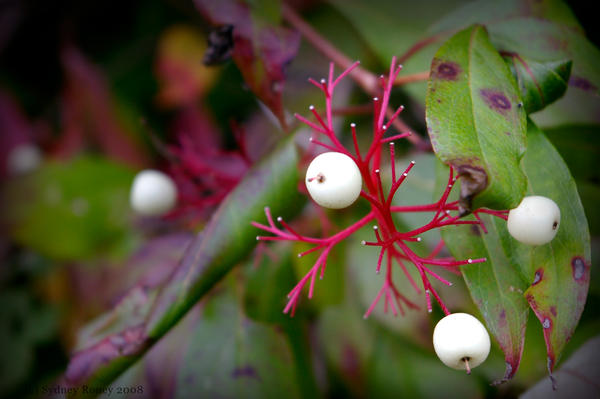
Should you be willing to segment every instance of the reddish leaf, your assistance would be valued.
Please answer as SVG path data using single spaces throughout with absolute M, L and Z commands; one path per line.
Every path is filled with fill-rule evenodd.
M 300 42 L 300 33 L 281 27 L 272 25 L 251 14 L 250 8 L 239 0 L 225 0 L 216 2 L 209 0 L 195 0 L 195 4 L 203 15 L 212 23 L 216 25 L 233 25 L 233 40 L 234 44 L 232 58 L 240 70 L 247 84 L 260 100 L 265 103 L 278 118 L 282 126 L 286 128 L 285 118 L 282 100 L 282 95 L 284 80 L 284 68 L 295 56 L 298 50 Z
M 223 147 L 220 133 L 206 114 L 199 108 L 194 105 L 190 105 L 182 110 L 175 121 L 174 126 L 174 135 L 177 136 L 179 145 L 170 147 L 170 151 L 177 160 L 170 165 L 171 173 L 178 187 L 179 197 L 179 207 L 171 216 L 183 216 L 193 223 L 199 219 L 205 219 L 209 214 L 239 182 L 251 166 L 251 162 L 245 154 L 245 142 L 241 136 L 237 142 L 240 149 L 227 151 Z
M 62 60 L 66 77 L 66 84 L 62 97 L 61 109 L 62 115 L 62 138 L 52 151 L 59 156 L 68 156 L 79 150 L 84 144 L 86 136 L 99 145 L 109 157 L 133 166 L 142 167 L 148 163 L 145 155 L 133 139 L 131 132 L 126 129 L 116 115 L 108 85 L 101 71 L 85 58 L 83 54 L 73 47 L 65 47 L 62 53 Z
M 64 377 L 66 383 L 74 387 L 79 385 L 105 365 L 110 364 L 114 359 L 121 358 L 134 358 L 139 356 L 146 350 L 150 343 L 144 332 L 144 327 L 142 325 L 129 328 L 121 332 L 110 335 L 91 347 L 75 353 L 72 357 Z

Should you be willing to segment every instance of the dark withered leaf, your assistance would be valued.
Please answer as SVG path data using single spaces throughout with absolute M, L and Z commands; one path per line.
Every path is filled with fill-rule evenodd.
M 214 28 L 210 32 L 207 39 L 208 43 L 208 47 L 204 56 L 203 61 L 204 65 L 215 65 L 223 63 L 229 60 L 233 52 L 234 45 L 233 34 L 234 26 L 229 24 Z

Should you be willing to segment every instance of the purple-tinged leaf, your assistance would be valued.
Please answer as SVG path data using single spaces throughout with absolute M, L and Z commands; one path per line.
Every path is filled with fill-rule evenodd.
M 124 330 L 129 327 L 143 323 L 147 315 L 158 290 L 167 281 L 193 237 L 192 233 L 180 232 L 154 238 L 149 240 L 128 259 L 117 266 L 108 268 L 101 273 L 92 273 L 88 270 L 83 271 L 75 270 L 78 291 L 82 293 L 78 297 L 84 306 L 92 306 L 99 302 L 103 305 L 110 304 L 111 309 L 98 317 L 79 330 L 77 336 L 76 351 L 93 345 L 108 335 Z M 98 287 L 106 287 L 100 291 Z
M 54 144 L 53 153 L 58 156 L 67 157 L 73 155 L 83 148 L 85 140 L 89 139 L 98 145 L 108 157 L 118 161 L 139 168 L 150 163 L 139 142 L 133 139 L 132 133 L 120 119 L 116 113 L 114 104 L 107 80 L 101 71 L 93 64 L 77 49 L 73 47 L 66 47 L 62 50 L 61 59 L 65 71 L 66 79 L 65 89 L 62 94 L 61 113 L 62 130 L 60 140 Z
M 530 122 L 528 134 L 528 149 L 522 161 L 523 168 L 528 180 L 528 195 L 543 195 L 553 199 L 561 208 L 561 225 L 555 239 L 546 245 L 534 247 L 519 243 L 510 236 L 503 220 L 482 217 L 488 231 L 485 235 L 480 228 L 461 226 L 442 229 L 442 236 L 454 257 L 487 257 L 487 263 L 465 266 L 461 268 L 472 297 L 484 316 L 487 325 L 504 352 L 507 364 L 505 379 L 511 378 L 517 370 L 521 356 L 529 306 L 533 309 L 541 324 L 548 352 L 548 368 L 552 370 L 577 324 L 585 303 L 589 283 L 590 269 L 590 242 L 587 223 L 575 184 L 563 160 L 543 134 Z M 445 181 L 445 172 L 438 175 L 438 181 Z
M 92 347 L 81 351 L 70 361 L 68 381 L 76 385 L 108 385 L 142 356 L 156 342 L 172 329 L 202 297 L 206 295 L 230 270 L 250 252 L 256 243 L 256 229 L 250 222 L 264 219 L 264 205 L 271 204 L 273 213 L 286 217 L 298 212 L 301 208 L 297 187 L 298 177 L 298 158 L 295 146 L 295 136 L 290 136 L 268 156 L 254 166 L 236 188 L 219 207 L 206 227 L 190 244 L 178 266 L 153 303 L 151 312 L 142 325 L 131 327 L 122 332 L 111 335 Z
M 528 134 L 529 149 L 524 158 L 523 165 L 529 181 L 528 193 L 546 196 L 553 199 L 561 210 L 561 224 L 554 240 L 544 246 L 518 248 L 529 256 L 531 269 L 528 276 L 531 285 L 525 292 L 525 297 L 541 323 L 548 354 L 548 367 L 551 372 L 558 361 L 562 351 L 572 335 L 577 325 L 585 304 L 590 280 L 591 257 L 588 225 L 575 183 L 563 160 L 545 136 L 534 124 L 530 123 Z
M 10 155 L 13 150 L 19 146 L 31 144 L 32 138 L 32 125 L 28 120 L 19 106 L 10 95 L 0 90 L 0 126 L 2 126 L 2 134 L 0 134 L 0 178 L 10 174 Z
M 151 343 L 145 334 L 143 325 L 138 325 L 108 336 L 92 346 L 75 353 L 72 357 L 64 376 L 64 382 L 71 386 L 78 386 L 85 382 L 92 372 L 101 370 L 102 374 L 96 381 L 108 383 L 120 374 L 118 368 L 109 368 L 110 364 L 114 361 L 126 362 L 130 364 L 134 362 L 147 350 Z
M 235 289 L 233 279 L 228 279 L 225 283 L 224 289 L 205 303 L 202 316 L 191 332 L 177 377 L 175 398 L 208 397 L 261 397 L 274 398 L 279 397 L 294 398 L 301 397 L 296 375 L 292 352 L 284 333 L 274 326 L 253 321 L 245 316 L 234 295 Z

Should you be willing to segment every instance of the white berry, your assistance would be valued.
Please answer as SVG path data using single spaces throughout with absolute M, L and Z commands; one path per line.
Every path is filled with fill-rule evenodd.
M 528 196 L 523 199 L 517 208 L 510 210 L 507 222 L 507 228 L 512 237 L 525 244 L 532 245 L 542 245 L 551 241 L 555 236 L 558 230 L 560 223 L 560 210 L 556 203 L 547 197 L 539 196 Z
M 435 351 L 442 362 L 449 367 L 460 370 L 465 370 L 469 373 L 472 368 L 476 367 L 485 361 L 490 351 L 490 340 L 488 332 L 480 321 L 472 315 L 464 313 L 453 313 L 445 317 L 439 321 L 434 330 L 433 337 L 433 343 Z
M 326 152 L 315 157 L 309 166 L 306 175 L 306 186 L 313 200 L 323 207 L 335 209 L 345 208 L 354 203 L 360 194 L 362 186 L 362 178 L 359 170 L 353 159 L 343 153 L 335 152 Z
M 133 210 L 137 213 L 144 216 L 161 216 L 173 209 L 176 203 L 177 195 L 177 189 L 175 183 L 168 175 L 156 170 L 143 170 L 136 175 L 131 188 L 130 197 L 130 203 Z
M 30 144 L 22 144 L 13 148 L 10 152 L 7 158 L 7 162 L 6 166 L 9 173 L 14 176 L 22 175 L 30 172 L 36 169 L 42 161 L 42 154 L 40 150 L 37 146 Z

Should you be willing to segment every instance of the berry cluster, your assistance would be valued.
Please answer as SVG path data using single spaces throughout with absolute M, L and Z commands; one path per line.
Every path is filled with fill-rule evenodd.
M 417 268 L 425 294 L 428 311 L 432 311 L 431 296 L 435 298 L 446 314 L 450 312 L 430 282 L 430 276 L 447 285 L 452 284 L 431 269 L 432 265 L 454 270 L 461 265 L 486 261 L 482 259 L 457 260 L 436 257 L 444 245 L 440 243 L 428 257 L 421 257 L 409 248 L 407 243 L 420 240 L 419 236 L 427 231 L 445 226 L 463 224 L 481 224 L 478 213 L 486 213 L 506 218 L 507 211 L 480 209 L 474 211 L 477 220 L 459 220 L 457 201 L 448 201 L 449 193 L 457 180 L 452 169 L 445 189 L 440 199 L 436 203 L 414 206 L 392 206 L 393 197 L 416 163 L 410 162 L 402 172 L 397 173 L 395 166 L 394 141 L 408 136 L 408 132 L 386 136 L 388 129 L 404 107 L 399 107 L 394 111 L 387 111 L 393 84 L 401 69 L 393 58 L 388 77 L 380 76 L 381 96 L 373 99 L 374 111 L 374 129 L 372 142 L 366 152 L 360 152 L 354 123 L 350 125 L 354 146 L 353 153 L 343 145 L 334 132 L 332 122 L 332 99 L 336 85 L 358 65 L 358 61 L 334 79 L 332 63 L 329 69 L 329 78 L 319 81 L 309 80 L 324 93 L 326 106 L 324 119 L 312 105 L 309 109 L 316 119 L 316 123 L 297 115 L 297 119 L 309 126 L 318 135 L 325 136 L 329 142 L 324 142 L 313 136 L 311 142 L 330 151 L 315 158 L 307 170 L 306 185 L 310 195 L 320 205 L 331 208 L 343 208 L 350 205 L 360 196 L 371 204 L 371 210 L 356 223 L 327 238 L 315 238 L 301 235 L 281 218 L 276 218 L 281 227 L 277 226 L 268 208 L 265 209 L 268 225 L 252 223 L 257 227 L 274 235 L 257 237 L 258 240 L 299 241 L 315 245 L 299 257 L 317 251 L 321 251 L 316 263 L 289 293 L 289 301 L 283 312 L 293 314 L 303 288 L 309 284 L 308 298 L 312 298 L 316 276 L 323 277 L 328 255 L 337 244 L 367 224 L 376 223 L 373 227 L 375 241 L 361 243 L 370 246 L 378 246 L 380 250 L 375 270 L 378 274 L 384 268 L 385 277 L 382 287 L 371 305 L 364 314 L 365 318 L 370 315 L 379 301 L 383 298 L 385 311 L 390 308 L 394 315 L 404 314 L 404 307 L 418 308 L 400 292 L 391 278 L 396 266 L 409 280 L 416 291 L 421 293 L 421 288 L 412 278 L 407 269 L 407 264 L 412 263 Z M 430 222 L 419 228 L 409 231 L 398 231 L 391 215 L 400 212 L 432 212 L 433 216 Z M 384 189 L 381 176 L 382 149 L 385 145 L 389 147 L 391 174 L 391 187 Z

